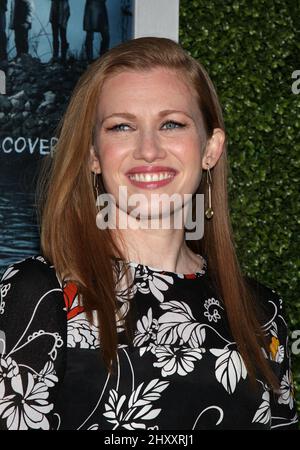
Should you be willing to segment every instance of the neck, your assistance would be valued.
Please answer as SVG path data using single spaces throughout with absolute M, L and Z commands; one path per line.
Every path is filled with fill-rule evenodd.
M 127 260 L 162 269 L 163 270 L 181 273 L 192 273 L 201 269 L 203 264 L 202 260 L 190 250 L 185 241 L 185 232 L 184 228 L 177 229 L 173 228 L 169 229 L 151 229 L 153 228 L 143 229 L 140 227 L 128 227 L 125 229 L 120 229 L 117 224 L 115 231 L 113 230 L 113 237 Z

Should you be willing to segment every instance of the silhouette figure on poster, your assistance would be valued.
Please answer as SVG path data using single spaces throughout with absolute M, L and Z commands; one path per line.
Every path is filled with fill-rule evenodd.
M 66 61 L 66 56 L 69 45 L 67 41 L 67 26 L 70 15 L 70 11 L 69 0 L 51 0 L 51 5 L 49 21 L 50 21 L 52 27 L 53 47 L 53 56 L 52 61 L 58 61 L 59 53 L 59 39 L 60 41 L 60 49 L 61 61 L 64 62 Z
M 94 32 L 100 32 L 102 40 L 99 54 L 100 56 L 104 53 L 109 49 L 109 43 L 110 39 L 108 17 L 106 5 L 106 0 L 86 0 L 85 8 L 84 13 L 84 20 L 83 27 L 86 34 L 85 46 L 87 59 L 92 62 L 93 58 L 93 44 Z
M 7 45 L 6 26 L 6 18 L 7 4 L 7 0 L 0 0 L 0 61 L 2 60 L 6 60 L 7 58 Z
M 121 3 L 121 10 L 122 16 L 121 23 L 122 27 L 121 30 L 122 42 L 124 42 L 128 40 L 129 34 L 129 30 L 130 24 L 129 26 L 132 17 L 131 4 L 131 0 L 122 0 Z
M 14 30 L 15 38 L 15 42 L 17 57 L 23 53 L 28 54 L 28 34 L 31 27 L 33 14 L 34 6 L 33 0 L 12 0 L 11 8 L 10 23 L 10 29 Z

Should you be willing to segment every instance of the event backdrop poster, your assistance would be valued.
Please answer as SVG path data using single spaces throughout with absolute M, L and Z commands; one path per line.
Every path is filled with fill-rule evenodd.
M 35 194 L 37 177 L 42 159 L 48 154 L 56 141 L 55 131 L 70 98 L 71 93 L 78 79 L 92 61 L 120 42 L 124 42 L 132 37 L 132 4 L 130 0 L 0 0 L 0 69 L 5 75 L 6 94 L 0 95 L 0 221 L 1 225 L 0 240 L 0 275 L 8 264 L 39 252 L 39 239 L 35 203 Z

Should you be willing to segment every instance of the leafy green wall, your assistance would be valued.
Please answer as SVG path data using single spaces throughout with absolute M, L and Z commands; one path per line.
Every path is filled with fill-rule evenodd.
M 291 331 L 300 330 L 300 314 L 299 259 L 300 238 L 299 226 L 300 218 L 299 210 L 300 122 L 300 95 L 292 94 L 292 72 L 300 69 L 300 0 L 180 0 L 180 43 L 192 56 L 202 62 L 212 78 L 222 103 L 228 139 L 228 149 L 230 168 L 229 184 L 230 208 L 238 255 L 244 272 L 277 291 L 283 298 Z M 292 360 L 297 400 L 300 412 L 300 354 L 293 353 Z

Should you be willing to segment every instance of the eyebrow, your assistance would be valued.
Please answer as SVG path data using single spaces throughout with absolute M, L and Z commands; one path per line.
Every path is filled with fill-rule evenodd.
M 127 112 L 121 112 L 117 113 L 114 113 L 102 119 L 101 124 L 106 120 L 112 117 L 118 116 L 119 117 L 124 117 L 130 119 L 136 119 L 136 117 L 134 114 Z M 158 115 L 161 117 L 163 117 L 169 114 L 174 113 L 181 113 L 187 116 L 193 120 L 192 116 L 186 112 L 184 111 L 178 110 L 169 109 L 161 111 L 160 111 Z

